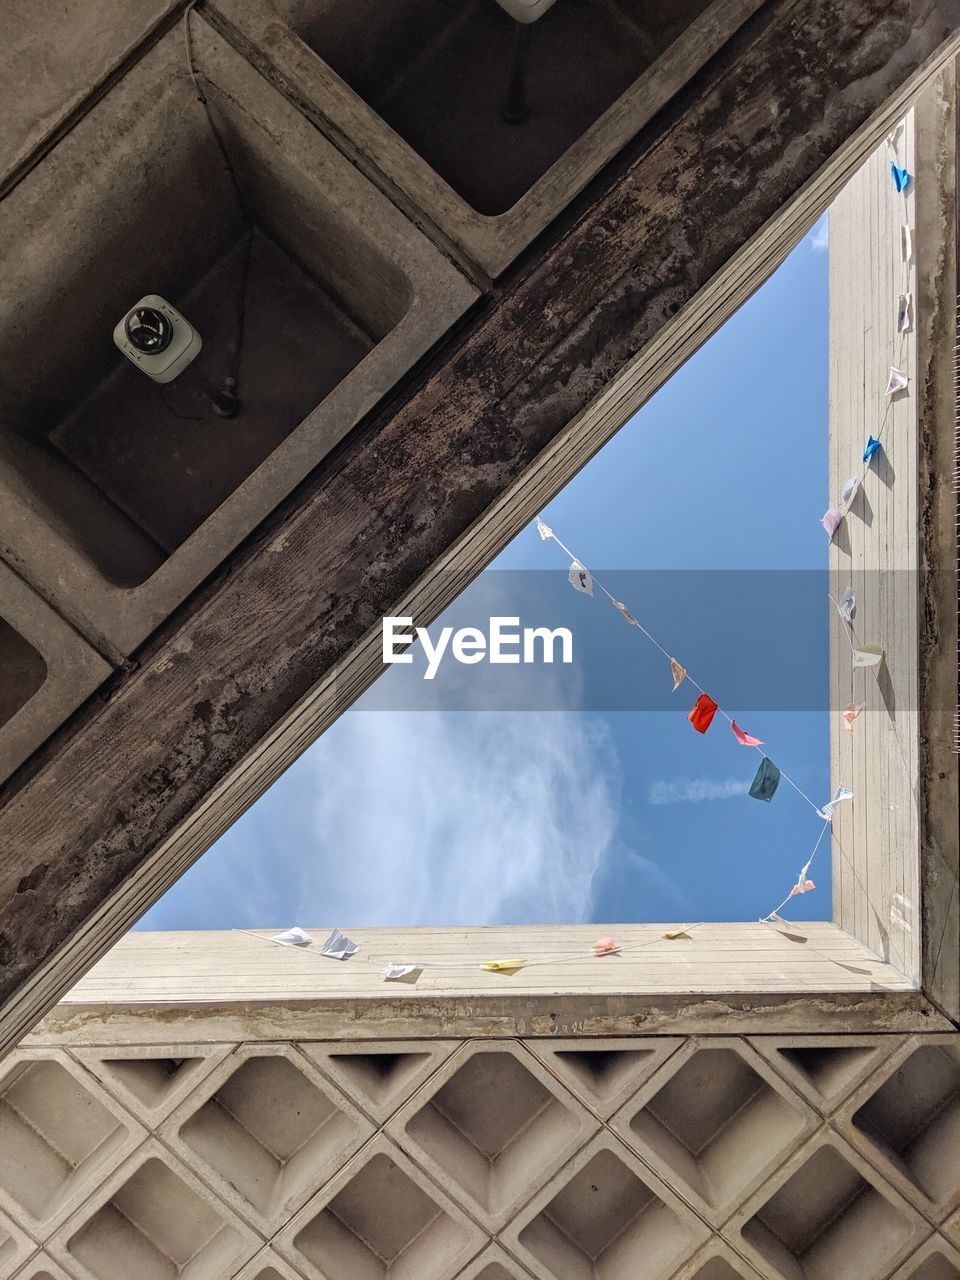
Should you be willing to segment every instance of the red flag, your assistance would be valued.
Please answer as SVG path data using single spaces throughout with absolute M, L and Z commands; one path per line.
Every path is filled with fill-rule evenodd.
M 688 719 L 696 730 L 701 733 L 706 733 L 718 708 L 718 704 L 707 695 L 701 692 L 695 705 L 688 714 Z
M 746 746 L 755 747 L 763 745 L 763 741 L 751 735 L 741 728 L 734 719 L 732 722 L 732 730 L 739 743 Z

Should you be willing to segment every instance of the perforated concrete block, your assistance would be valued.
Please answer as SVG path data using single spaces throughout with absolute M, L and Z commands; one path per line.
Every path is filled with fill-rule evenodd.
M 933 1235 L 902 1265 L 891 1280 L 956 1280 L 960 1273 L 960 1252 L 941 1236 Z
M 274 1250 L 268 1246 L 250 1261 L 236 1276 L 234 1280 L 303 1280 L 302 1273 L 296 1270 Z
M 507 1041 L 473 1041 L 460 1048 L 387 1126 L 388 1133 L 490 1230 L 496 1230 L 597 1130 L 597 1121 L 521 1044 Z
M 75 1280 L 45 1252 L 37 1254 L 22 1268 L 16 1274 L 13 1280 Z M 6 1280 L 6 1274 L 0 1267 L 0 1275 Z
M 222 1062 L 161 1126 L 158 1134 L 209 1180 L 221 1196 L 265 1234 L 276 1232 L 373 1134 L 373 1125 L 291 1044 L 244 1045 Z
M 684 1042 L 680 1037 L 643 1037 L 594 1039 L 586 1038 L 549 1040 L 529 1039 L 523 1042 L 538 1058 L 604 1120 L 612 1115 Z
M 675 1273 L 671 1280 L 761 1280 L 760 1273 L 739 1255 L 735 1251 L 728 1243 L 715 1236 L 709 1243 Z
M 885 1280 L 931 1231 L 918 1212 L 847 1143 L 825 1128 L 771 1176 L 722 1230 L 766 1276 L 789 1280 Z
M 24 1231 L 10 1218 L 0 1210 L 0 1280 L 6 1280 L 13 1275 L 29 1255 L 35 1251 L 36 1245 Z M 0 1149 L 0 1161 L 4 1158 Z
M 822 1114 L 829 1115 L 904 1041 L 902 1036 L 859 1037 L 855 1036 L 761 1036 L 748 1037 L 749 1043 Z
M 439 250 L 286 99 L 195 13 L 191 21 L 196 64 L 243 193 L 242 208 L 187 70 L 182 29 L 171 30 L 122 77 L 3 202 L 0 219 L 0 541 L 11 564 L 73 617 L 83 618 L 125 654 L 137 646 L 330 451 L 469 307 L 478 292 Z M 110 338 L 115 324 L 147 292 L 164 295 L 199 332 L 204 345 L 195 363 L 162 391 L 116 351 Z M 220 388 L 232 365 L 242 297 L 244 318 L 238 413 L 227 421 L 213 413 L 207 387 Z M 49 341 L 50 315 L 83 317 Z M 61 270 L 63 244 L 70 244 L 70 271 Z
M 456 1280 L 531 1280 L 529 1271 L 513 1258 L 497 1243 L 493 1243 L 456 1276 Z
M 942 1224 L 940 1230 L 955 1246 L 960 1247 L 960 1210 L 948 1217 L 946 1222 Z
M 382 1124 L 409 1098 L 450 1055 L 460 1041 L 407 1041 L 341 1042 L 301 1042 L 298 1047 L 375 1121 Z
M 48 1252 L 79 1280 L 174 1280 L 222 1280 L 237 1273 L 263 1244 L 240 1218 L 155 1139 L 150 1139 L 62 1226 L 48 1244 Z
M 636 1280 L 666 1280 L 706 1240 L 710 1230 L 660 1179 L 609 1133 L 601 1133 L 570 1161 L 517 1216 L 503 1232 L 504 1243 L 541 1280 Z
M 393 0 L 388 18 L 376 0 L 218 0 L 214 20 L 260 48 L 272 66 L 271 75 L 328 129 L 379 170 L 416 207 L 490 273 L 497 275 L 706 61 L 757 6 L 755 0 L 707 4 L 705 0 L 684 0 L 654 14 L 638 0 L 557 4 L 527 31 L 531 42 L 529 111 L 514 119 L 506 103 L 515 24 L 492 0 L 467 0 L 451 7 L 435 0 Z
M 79 1048 L 72 1050 L 73 1056 L 99 1079 L 105 1089 L 131 1110 L 152 1131 L 232 1050 L 233 1046 L 180 1044 L 123 1047 Z
M 110 665 L 0 559 L 0 751 L 0 782 L 5 780 L 112 672 Z
M 843 1106 L 837 1116 L 838 1126 L 853 1144 L 936 1225 L 960 1204 L 960 1036 L 912 1036 Z
M 764 1060 L 745 1042 L 733 1037 L 690 1038 L 610 1121 L 614 1130 L 672 1185 L 677 1185 L 707 1219 L 717 1226 L 817 1127 L 817 1118 L 806 1103 L 773 1072 Z
M 146 1131 L 64 1052 L 32 1050 L 15 1051 L 0 1066 L 0 1203 L 14 1220 L 41 1241 L 146 1138 Z
M 487 1238 L 458 1206 L 384 1135 L 380 1135 L 330 1181 L 277 1237 L 274 1246 L 311 1280 L 452 1280 L 479 1251 Z

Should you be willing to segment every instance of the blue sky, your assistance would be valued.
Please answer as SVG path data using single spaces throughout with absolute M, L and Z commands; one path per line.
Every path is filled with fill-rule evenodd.
M 481 668 L 459 668 L 432 688 L 404 668 L 393 668 L 296 763 L 139 922 L 148 929 L 256 927 L 724 920 L 755 919 L 780 903 L 809 854 L 823 824 L 785 781 L 769 805 L 745 796 L 760 755 L 739 745 L 719 716 L 706 736 L 697 735 L 685 718 L 696 694 L 686 685 L 673 695 L 664 659 L 602 599 L 577 595 L 565 584 L 567 560 L 530 525 L 449 611 L 454 624 L 482 623 L 491 611 L 519 615 L 524 624 L 570 625 L 579 652 L 576 668 L 540 668 L 521 693 L 537 709 L 464 711 L 464 698 L 484 686 Z M 545 520 L 747 729 L 764 739 L 771 757 L 818 803 L 829 798 L 826 595 L 826 539 L 818 520 L 827 504 L 827 223 L 822 220 L 766 283 L 542 512 Z M 829 849 L 823 844 L 812 872 L 818 890 L 790 903 L 791 919 L 830 918 Z M 508 686 L 503 705 L 518 706 L 517 686 Z

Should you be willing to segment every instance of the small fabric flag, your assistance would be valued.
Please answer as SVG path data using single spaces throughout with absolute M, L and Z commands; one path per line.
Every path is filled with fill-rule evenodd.
M 674 940 L 688 936 L 691 926 L 678 929 L 667 931 L 662 934 L 662 937 L 667 940 Z
M 696 703 L 689 713 L 687 718 L 699 733 L 705 734 L 708 730 L 719 705 L 703 692 L 698 698 Z
M 891 174 L 896 191 L 899 193 L 905 192 L 911 180 L 911 176 L 905 167 L 899 166 L 895 163 L 891 163 Z
M 676 659 L 671 657 L 670 662 L 672 676 L 674 681 L 673 690 L 675 693 L 686 678 L 686 670 Z
M 753 798 L 768 802 L 772 799 L 778 788 L 781 775 L 780 770 L 768 757 L 764 756 L 749 790 L 749 795 Z
M 601 956 L 619 953 L 620 947 L 612 937 L 603 937 L 592 944 L 592 953 L 596 956 Z
M 841 493 L 840 501 L 843 508 L 848 508 L 856 492 L 859 485 L 859 477 L 852 477 L 845 482 Z
M 843 713 L 843 717 L 845 728 L 848 734 L 853 734 L 855 720 L 862 714 L 866 707 L 866 702 L 859 704 L 848 704 Z
M 863 462 L 869 462 L 879 451 L 881 446 L 879 441 L 870 434 L 863 456 Z
M 843 513 L 834 506 L 830 506 L 821 519 L 821 523 L 829 538 L 832 541 L 836 532 L 840 525 L 843 519 Z
M 841 618 L 847 623 L 852 623 L 856 613 L 857 603 L 856 597 L 852 589 L 848 589 L 837 605 L 838 612 Z
M 906 294 L 901 295 L 898 301 L 897 318 L 897 329 L 899 333 L 904 333 L 910 331 L 913 326 L 913 300 L 911 292 Z
M 883 660 L 884 652 L 881 646 L 873 644 L 865 644 L 853 650 L 852 661 L 853 668 L 870 668 L 878 666 Z
M 514 959 L 496 960 L 482 963 L 480 967 L 485 971 L 501 973 L 511 973 L 516 971 L 523 967 L 528 961 L 523 958 L 512 958 Z
M 751 735 L 744 730 L 733 719 L 731 727 L 735 737 L 740 744 L 750 747 L 757 747 L 763 745 L 763 741 Z
M 794 896 L 798 894 L 802 894 L 815 889 L 816 887 L 815 883 L 809 879 L 800 879 L 791 890 L 790 897 Z
M 901 259 L 903 264 L 909 264 L 912 257 L 912 228 L 906 223 L 901 226 Z
M 886 142 L 894 152 L 896 152 L 898 140 L 904 129 L 904 124 L 901 120 L 887 136 Z
M 895 367 L 891 366 L 889 372 L 888 383 L 885 390 L 885 395 L 890 396 L 895 394 L 907 388 L 909 381 L 909 376 L 903 371 Z
M 772 911 L 768 916 L 764 918 L 764 922 L 787 923 L 776 911 Z
M 568 574 L 568 580 L 575 590 L 585 593 L 589 596 L 593 597 L 593 579 L 589 571 L 579 562 L 574 560 L 570 567 Z
M 389 963 L 385 968 L 383 972 L 384 981 L 401 981 L 413 975 L 419 976 L 422 971 L 422 967 L 414 965 L 405 964 Z
M 639 626 L 637 620 L 624 603 L 614 598 L 613 604 L 626 620 L 634 626 Z
M 294 926 L 292 928 L 272 937 L 271 941 L 282 945 L 291 946 L 306 946 L 311 944 L 312 938 L 301 928 Z
M 845 787 L 838 786 L 831 801 L 826 804 L 821 808 L 817 810 L 818 815 L 825 821 L 830 821 L 837 806 L 843 801 L 853 798 L 853 791 Z
M 543 541 L 553 538 L 553 532 L 551 528 L 543 522 L 543 521 L 538 515 L 536 518 L 536 525 L 538 533 Z
M 324 943 L 322 949 L 323 955 L 340 960 L 345 960 L 356 954 L 360 949 L 359 945 L 355 944 L 338 929 L 334 929 Z

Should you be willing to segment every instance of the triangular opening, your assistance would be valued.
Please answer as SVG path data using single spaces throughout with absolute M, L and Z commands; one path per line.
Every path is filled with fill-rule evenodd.
M 207 1059 L 200 1057 L 176 1058 L 160 1058 L 100 1059 L 100 1072 L 106 1079 L 111 1079 L 134 1097 L 149 1110 L 162 1106 L 175 1089 L 184 1084 Z
M 372 1052 L 365 1054 L 330 1054 L 331 1063 L 370 1101 L 380 1106 L 391 1101 L 418 1074 L 430 1055 L 424 1053 Z
M 870 1058 L 877 1056 L 877 1049 L 869 1047 L 833 1047 L 817 1046 L 805 1048 L 782 1048 L 778 1051 L 809 1083 L 820 1096 L 827 1097 L 834 1094 L 859 1073 Z
M 654 1050 L 632 1050 L 586 1049 L 574 1051 L 558 1051 L 555 1055 L 556 1060 L 582 1085 L 598 1096 L 605 1097 L 619 1089 L 625 1080 L 639 1065 L 648 1063 Z

